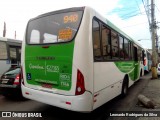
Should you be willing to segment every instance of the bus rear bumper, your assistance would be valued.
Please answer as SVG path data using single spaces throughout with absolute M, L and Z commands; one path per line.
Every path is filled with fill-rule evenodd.
M 33 89 L 26 87 L 23 85 L 22 86 L 22 92 L 23 96 L 29 99 L 35 100 L 43 103 L 51 105 L 62 108 L 74 111 L 83 112 L 91 112 L 93 109 L 93 97 L 91 93 L 86 91 L 83 95 L 73 96 L 69 96 L 57 94 L 51 93 L 46 92 Z

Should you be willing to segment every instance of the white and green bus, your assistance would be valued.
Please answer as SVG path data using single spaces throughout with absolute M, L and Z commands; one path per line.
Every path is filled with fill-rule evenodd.
M 143 61 L 143 48 L 137 44 L 128 36 L 109 21 L 103 17 L 94 10 L 88 7 L 76 7 L 52 12 L 41 15 L 32 19 L 28 23 L 22 47 L 22 68 L 23 72 L 22 89 L 23 96 L 27 98 L 45 103 L 51 105 L 70 110 L 82 112 L 88 112 L 92 111 L 120 94 L 125 95 L 129 87 L 142 76 L 144 72 Z
M 21 49 L 22 41 L 13 39 L 6 38 L 4 37 L 0 37 L 0 78 L 2 74 L 7 71 L 10 67 L 15 66 L 21 65 L 20 64 L 21 59 L 20 61 L 21 52 Z

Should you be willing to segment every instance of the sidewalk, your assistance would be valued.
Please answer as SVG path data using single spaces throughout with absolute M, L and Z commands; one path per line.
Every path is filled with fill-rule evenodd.
M 139 93 L 147 97 L 148 98 L 156 105 L 154 109 L 150 108 L 147 108 L 141 104 L 137 102 L 137 104 L 130 110 L 133 111 L 142 111 L 146 112 L 144 111 L 151 113 L 158 113 L 160 116 L 160 78 L 151 80 L 151 73 L 150 76 L 146 79 L 150 79 L 148 80 L 148 84 L 143 88 L 143 90 Z M 160 117 L 138 117 L 140 118 L 136 118 L 136 120 L 160 120 Z M 138 102 L 138 97 L 137 100 Z

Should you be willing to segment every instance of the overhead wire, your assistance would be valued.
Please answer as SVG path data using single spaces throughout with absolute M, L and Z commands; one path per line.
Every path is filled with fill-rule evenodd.
M 116 9 L 109 13 L 107 14 L 113 14 L 113 12 L 119 13 L 119 14 L 122 19 L 122 20 L 132 18 L 130 17 L 134 17 L 140 15 L 141 14 L 142 16 L 144 12 L 142 12 L 138 4 L 137 0 L 135 0 L 136 2 L 137 7 L 131 7 L 135 9 L 131 11 L 130 11 L 128 10 L 130 9 L 131 10 L 131 8 Z M 128 13 L 127 13 L 124 11 L 129 11 Z M 125 12 L 125 13 L 124 15 L 123 12 Z M 138 9 L 137 10 L 137 8 L 138 8 Z M 139 11 L 139 12 L 138 13 L 138 11 Z
M 158 9 L 157 5 L 155 5 L 158 11 L 159 12 L 160 12 L 159 7 Z
M 141 10 L 137 1 L 138 0 L 135 0 L 139 10 L 141 13 Z
M 144 13 L 146 12 L 142 12 L 140 13 L 136 13 L 132 15 L 131 14 L 127 16 L 123 17 L 122 16 L 122 20 L 128 19 L 139 15 L 146 15 Z
M 149 17 L 149 14 L 147 12 L 147 8 L 146 8 L 144 0 L 142 0 L 143 5 L 146 13 L 149 26 L 150 28 L 151 24 Z

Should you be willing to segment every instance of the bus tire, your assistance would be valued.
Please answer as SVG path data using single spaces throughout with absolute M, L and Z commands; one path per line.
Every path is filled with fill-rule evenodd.
M 126 75 L 123 81 L 121 95 L 121 97 L 125 97 L 128 93 L 128 77 Z
M 141 68 L 140 77 L 142 77 L 142 70 Z

